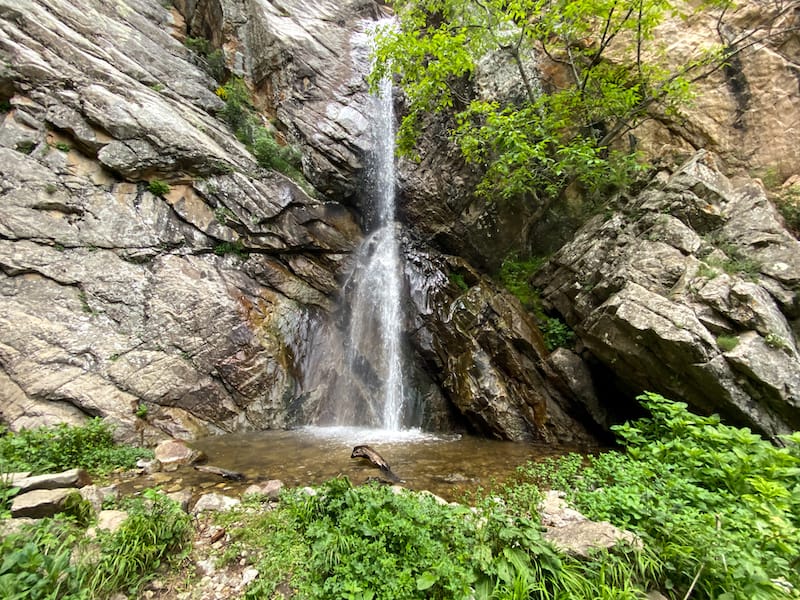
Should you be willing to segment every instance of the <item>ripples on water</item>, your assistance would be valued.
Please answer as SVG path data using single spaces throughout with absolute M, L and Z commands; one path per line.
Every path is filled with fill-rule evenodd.
M 243 473 L 248 478 L 243 484 L 223 481 L 220 477 L 185 467 L 174 473 L 157 475 L 138 481 L 141 486 L 157 483 L 168 489 L 180 487 L 190 488 L 197 493 L 216 487 L 230 494 L 241 493 L 249 483 L 278 478 L 288 487 L 318 485 L 336 476 L 346 476 L 355 484 L 364 482 L 367 478 L 380 476 L 381 472 L 365 460 L 349 458 L 355 445 L 368 444 L 388 462 L 405 487 L 416 490 L 428 490 L 450 500 L 460 500 L 466 491 L 504 481 L 514 474 L 517 466 L 549 456 L 561 455 L 571 451 L 588 452 L 595 449 L 536 444 L 504 442 L 469 436 L 443 436 L 417 430 L 391 431 L 346 427 L 307 427 L 294 430 L 222 435 L 199 440 L 191 444 L 208 456 L 207 464 Z

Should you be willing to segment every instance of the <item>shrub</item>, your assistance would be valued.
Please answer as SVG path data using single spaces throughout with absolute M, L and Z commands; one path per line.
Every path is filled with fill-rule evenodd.
M 158 196 L 163 196 L 169 192 L 171 188 L 168 184 L 160 180 L 157 179 L 149 181 L 148 185 L 148 189 L 153 195 Z
M 36 473 L 63 470 L 76 467 L 81 467 L 96 473 L 105 473 L 117 468 L 132 468 L 138 459 L 152 456 L 152 452 L 142 448 L 114 444 L 111 428 L 99 418 L 94 418 L 84 426 L 73 426 L 62 424 L 55 427 L 47 427 L 25 430 L 15 433 L 6 432 L 0 436 L 0 466 L 7 471 L 16 471 L 29 470 Z
M 540 329 L 542 332 L 545 344 L 548 350 L 552 351 L 560 347 L 571 348 L 575 342 L 575 334 L 566 323 L 557 318 L 551 317 L 545 317 L 542 323 L 540 321 Z
M 610 452 L 589 459 L 587 468 L 578 471 L 562 483 L 580 509 L 591 518 L 608 521 L 639 533 L 647 546 L 664 560 L 665 576 L 662 585 L 673 597 L 687 597 L 690 589 L 694 598 L 723 598 L 727 600 L 772 599 L 798 597 L 785 590 L 800 588 L 798 566 L 800 547 L 800 433 L 787 438 L 788 448 L 779 448 L 747 430 L 723 425 L 717 416 L 703 417 L 689 413 L 685 404 L 672 402 L 649 392 L 638 398 L 653 416 L 614 428 L 626 451 Z

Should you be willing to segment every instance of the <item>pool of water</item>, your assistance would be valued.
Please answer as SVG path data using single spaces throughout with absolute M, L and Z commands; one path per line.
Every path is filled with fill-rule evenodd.
M 125 487 L 160 486 L 168 491 L 189 488 L 195 493 L 214 490 L 232 494 L 239 493 L 251 483 L 279 478 L 287 487 L 316 485 L 337 476 L 347 476 L 355 485 L 382 474 L 365 459 L 350 459 L 353 446 L 367 444 L 382 456 L 405 487 L 416 490 L 428 490 L 449 500 L 460 500 L 466 491 L 504 481 L 514 474 L 517 466 L 546 457 L 560 455 L 573 451 L 587 453 L 596 449 L 537 444 L 505 442 L 470 436 L 442 436 L 415 430 L 396 432 L 340 427 L 336 428 L 304 428 L 286 431 L 274 431 L 216 436 L 195 441 L 191 445 L 208 456 L 206 464 L 243 473 L 247 477 L 245 482 L 229 482 L 216 475 L 184 467 L 173 473 L 158 473 L 126 482 Z

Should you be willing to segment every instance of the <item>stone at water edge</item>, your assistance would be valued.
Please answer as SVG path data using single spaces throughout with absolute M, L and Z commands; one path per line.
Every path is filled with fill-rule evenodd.
M 19 487 L 21 492 L 26 492 L 39 489 L 43 490 L 63 488 L 81 488 L 91 484 L 91 478 L 85 470 L 78 468 L 74 468 L 58 473 L 53 473 L 31 476 L 14 481 L 14 487 Z
M 241 503 L 239 499 L 216 493 L 209 493 L 200 497 L 192 510 L 193 515 L 206 511 L 225 511 Z
M 270 500 L 277 500 L 283 487 L 282 481 L 277 479 L 273 480 L 270 480 L 262 484 L 255 484 L 251 485 L 245 490 L 243 495 L 248 495 L 259 494 L 265 496 Z
M 180 440 L 167 440 L 159 444 L 155 449 L 155 458 L 162 466 L 165 471 L 172 471 L 177 470 L 180 466 L 193 464 L 205 458 L 203 453 L 191 448 L 184 442 Z
M 119 495 L 115 485 L 102 487 L 92 484 L 79 489 L 79 492 L 83 499 L 89 502 L 92 506 L 95 512 L 99 512 L 102 508 L 103 503 L 107 500 L 116 500 Z

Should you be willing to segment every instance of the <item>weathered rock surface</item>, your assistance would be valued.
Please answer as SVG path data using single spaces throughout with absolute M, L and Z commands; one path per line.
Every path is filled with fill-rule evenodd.
M 67 488 L 71 487 L 80 488 L 91 484 L 91 478 L 85 470 L 79 468 L 75 468 L 59 473 L 45 474 L 18 479 L 13 482 L 14 486 L 19 488 L 22 493 L 39 489 L 46 489 Z
M 201 496 L 193 508 L 191 513 L 196 514 L 206 511 L 223 511 L 228 510 L 234 506 L 240 504 L 240 499 L 216 493 L 209 493 Z
M 12 502 L 11 511 L 12 518 L 26 517 L 36 519 L 50 517 L 62 511 L 68 497 L 73 494 L 77 494 L 77 490 L 73 488 L 59 488 L 55 489 L 40 489 L 34 490 L 15 496 Z
M 570 243 L 560 250 L 536 278 L 546 302 L 564 316 L 580 337 L 586 353 L 597 359 L 615 375 L 621 387 L 634 394 L 646 389 L 686 401 L 701 412 L 719 412 L 726 418 L 772 436 L 800 428 L 800 361 L 797 338 L 800 313 L 800 243 L 786 231 L 760 185 L 750 180 L 732 181 L 722 175 L 712 154 L 700 152 L 672 175 L 664 178 L 609 215 L 599 215 L 588 222 Z
M 334 202 L 314 200 L 283 175 L 262 170 L 216 115 L 224 104 L 213 91 L 218 84 L 196 65 L 199 59 L 176 39 L 181 16 L 153 0 L 136 0 L 122 8 L 97 0 L 1 0 L 0 5 L 0 99 L 5 107 L 0 112 L 0 289 L 0 417 L 14 428 L 59 422 L 80 423 L 88 414 L 106 417 L 117 423 L 120 436 L 136 441 L 285 425 L 287 405 L 296 393 L 301 372 L 296 368 L 311 314 L 329 309 L 341 265 L 360 237 L 360 229 L 349 210 Z M 261 18 L 240 20 L 256 41 L 277 19 L 289 31 L 299 18 L 307 28 L 333 28 L 330 37 L 341 37 L 343 29 L 330 20 L 334 6 L 319 7 L 317 18 L 289 16 L 255 2 L 245 2 L 249 11 L 268 10 Z M 301 32 L 284 40 L 283 60 L 290 62 L 291 49 L 309 36 Z M 172 189 L 161 197 L 149 192 L 147 180 L 167 180 Z M 148 409 L 145 422 L 134 416 L 141 405 Z M 311 120 L 322 127 L 331 120 L 317 115 Z M 348 59 L 344 48 L 339 58 L 344 73 Z M 341 74 L 327 82 L 331 86 L 340 84 Z M 240 3 L 226 2 L 227 11 Z
M 437 384 L 450 402 L 477 431 L 502 439 L 521 440 L 529 439 L 586 442 L 591 436 L 583 423 L 591 422 L 581 396 L 573 395 L 563 379 L 546 361 L 547 351 L 538 328 L 516 299 L 460 259 L 418 250 L 409 250 L 406 254 L 406 269 L 412 307 L 408 312 L 414 316 L 412 340 L 421 363 L 426 365 L 427 372 L 435 374 Z M 463 280 L 467 290 L 454 282 Z
M 609 549 L 619 543 L 626 543 L 634 547 L 642 547 L 642 541 L 636 534 L 619 528 L 607 522 L 598 522 L 590 520 L 578 511 L 569 507 L 563 498 L 564 493 L 557 490 L 549 490 L 539 507 L 542 524 L 545 529 L 543 537 L 561 551 L 586 559 L 590 558 L 592 550 Z

